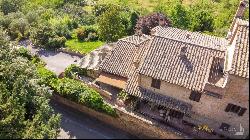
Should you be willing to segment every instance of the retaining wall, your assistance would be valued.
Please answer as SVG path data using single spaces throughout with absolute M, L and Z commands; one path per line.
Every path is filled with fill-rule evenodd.
M 62 97 L 55 93 L 52 97 L 52 100 L 61 103 L 79 111 L 87 114 L 94 117 L 99 120 L 111 125 L 124 131 L 140 138 L 147 138 L 168 139 L 180 139 L 184 137 L 172 130 L 168 130 L 162 126 L 152 120 L 147 120 L 141 116 L 136 115 L 132 113 L 127 112 L 123 110 L 116 108 L 115 109 L 119 117 L 115 118 L 110 116 L 103 113 L 98 112 L 92 109 L 88 108 L 84 106 L 71 101 L 67 99 Z

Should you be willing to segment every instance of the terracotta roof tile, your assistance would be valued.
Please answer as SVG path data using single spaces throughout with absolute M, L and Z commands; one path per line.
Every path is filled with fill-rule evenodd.
M 233 60 L 232 66 L 232 70 L 230 71 L 230 75 L 231 74 L 246 78 L 249 78 L 249 24 L 245 24 L 246 22 L 241 21 L 244 22 L 240 25 L 239 25 L 236 36 L 237 40 L 236 41 L 236 45 Z
M 208 79 L 213 58 L 216 57 L 222 58 L 225 56 L 225 52 L 214 50 L 209 49 L 205 47 L 201 47 L 196 45 L 185 43 L 178 41 L 170 39 L 155 36 L 149 48 L 148 52 L 146 55 L 142 65 L 141 64 L 139 73 L 158 79 L 174 84 L 175 84 L 194 90 L 203 90 L 204 87 Z M 186 49 L 182 56 L 181 54 L 182 48 Z
M 139 53 L 144 46 L 148 46 L 146 44 L 148 43 L 149 39 L 149 37 L 145 35 L 144 35 L 139 38 L 141 36 L 134 35 L 135 36 L 130 36 L 119 40 L 116 44 L 116 45 L 111 52 L 111 54 L 107 56 L 101 64 L 99 69 L 105 72 L 106 72 L 124 77 L 128 77 L 129 73 L 133 71 L 135 69 L 133 64 L 135 59 L 137 59 L 134 57 L 138 57 L 138 58 L 142 57 L 142 53 Z
M 154 28 L 151 30 L 155 33 L 153 35 L 162 37 L 172 39 L 186 43 L 188 43 L 205 47 L 218 50 L 224 50 L 227 48 L 224 48 L 228 45 L 228 41 L 226 39 L 218 37 L 208 35 L 197 32 L 192 32 L 185 30 L 180 29 L 171 27 L 164 27 L 158 26 Z M 188 36 L 190 37 L 187 37 Z

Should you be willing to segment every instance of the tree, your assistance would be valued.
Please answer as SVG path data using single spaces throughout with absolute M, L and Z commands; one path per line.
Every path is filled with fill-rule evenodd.
M 206 32 L 204 31 L 212 32 L 214 29 L 214 19 L 211 13 L 212 13 L 211 8 L 209 4 L 210 3 L 198 3 L 192 6 L 191 7 L 189 14 L 191 17 L 191 22 L 189 27 L 191 31 L 197 31 Z
M 136 24 L 135 29 L 137 34 L 143 34 L 141 33 L 149 35 L 152 28 L 156 27 L 156 26 L 160 25 L 160 21 L 162 22 L 162 26 L 171 26 L 171 23 L 169 19 L 164 15 L 160 13 L 154 13 L 147 16 L 141 17 L 140 17 Z
M 100 16 L 98 21 L 99 29 L 99 37 L 105 41 L 111 42 L 116 41 L 120 38 L 126 35 L 126 29 L 124 23 L 123 25 L 123 20 L 121 16 L 121 7 L 119 6 L 114 5 L 110 5 L 110 8 Z
M 128 35 L 132 35 L 136 32 L 134 32 L 136 24 L 139 18 L 139 14 L 138 13 L 134 11 L 134 13 L 133 11 L 130 17 L 130 23 L 128 29 Z
M 44 23 L 40 23 L 37 28 L 33 28 L 31 33 L 31 37 L 32 43 L 39 47 L 49 47 L 49 44 L 48 43 L 50 38 L 52 38 L 56 35 L 53 29 L 49 23 L 45 22 Z
M 1 0 L 0 3 L 0 11 L 1 11 L 6 15 L 9 13 L 18 11 L 21 7 L 24 1 L 25 0 Z
M 205 10 L 198 10 L 194 12 L 192 12 L 192 13 L 190 29 L 193 31 L 200 31 L 202 32 L 207 31 L 212 32 L 214 29 L 214 21 L 212 16 L 209 11 Z
M 27 37 L 29 26 L 29 24 L 27 20 L 23 18 L 18 18 L 20 19 L 15 19 L 11 22 L 10 27 L 10 34 L 12 35 L 11 38 L 12 39 L 17 39 L 15 38 L 19 37 L 19 40 L 23 38 Z
M 173 6 L 172 6 L 170 14 L 170 17 L 174 27 L 185 29 L 187 29 L 189 25 L 188 11 L 185 8 L 180 2 L 178 2 Z
M 10 46 L 5 33 L 1 31 L 0 34 L 0 95 L 0 137 L 5 139 L 32 138 L 38 139 L 52 138 L 56 138 L 59 128 L 60 120 L 60 116 L 54 113 L 53 109 L 49 105 L 49 97 L 52 95 L 48 87 L 39 84 L 40 78 L 37 76 L 36 67 L 30 62 L 25 58 L 19 56 L 17 51 Z

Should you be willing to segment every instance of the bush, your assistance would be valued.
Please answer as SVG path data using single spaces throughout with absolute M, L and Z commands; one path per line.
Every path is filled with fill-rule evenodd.
M 26 48 L 22 47 L 18 49 L 18 55 L 19 55 L 28 59 L 28 60 L 32 60 L 32 56 L 28 50 Z
M 120 99 L 124 101 L 128 99 L 128 94 L 124 91 L 122 90 L 118 95 L 118 99 Z
M 34 57 L 33 55 L 31 62 L 37 66 L 44 66 L 47 64 L 38 57 L 40 56 L 35 55 Z
M 80 27 L 76 29 L 76 33 L 78 40 L 82 41 L 86 40 L 85 39 L 88 35 L 85 29 L 86 28 Z
M 48 70 L 45 68 L 41 66 L 38 66 L 37 69 L 38 76 L 41 78 L 40 84 L 44 84 L 48 86 L 49 84 L 50 86 L 50 82 L 54 79 L 57 78 L 55 74 L 56 73 L 51 72 L 53 71 Z
M 87 70 L 83 68 L 81 68 L 78 66 L 74 64 L 71 64 L 70 66 L 65 69 L 65 77 L 70 78 L 74 78 L 72 79 L 76 78 L 77 75 L 82 76 L 86 76 L 87 74 Z
M 88 35 L 87 39 L 84 41 L 97 41 L 98 39 L 98 37 L 96 33 L 90 32 Z
M 64 97 L 68 99 L 86 106 L 91 108 L 97 111 L 103 112 L 107 114 L 115 117 L 117 115 L 114 109 L 110 106 L 105 103 L 104 103 L 103 99 L 100 95 L 99 93 L 94 90 L 89 88 L 81 83 L 81 82 L 71 79 L 67 78 L 62 78 L 64 79 L 53 79 L 50 83 L 51 87 L 59 94 Z
M 78 39 L 78 40 L 83 41 L 94 41 L 98 40 L 97 32 L 97 28 L 96 28 L 92 26 L 82 26 L 78 28 L 77 28 L 75 32 Z
M 49 39 L 48 46 L 52 48 L 57 48 L 64 47 L 65 46 L 65 42 L 68 40 L 64 37 L 60 37 L 56 36 L 57 37 L 51 38 Z

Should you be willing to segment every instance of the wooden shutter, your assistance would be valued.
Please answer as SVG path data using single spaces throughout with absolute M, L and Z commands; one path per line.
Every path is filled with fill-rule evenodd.
M 195 101 L 198 102 L 199 102 L 201 97 L 201 93 L 197 92 L 196 93 Z
M 199 102 L 201 97 L 201 93 L 200 93 L 196 91 L 191 91 L 191 93 L 189 99 L 194 101 Z
M 225 112 L 229 112 L 231 109 L 233 105 L 234 104 L 231 104 L 229 103 L 226 108 L 225 111 Z
M 247 109 L 245 108 L 241 108 L 238 114 L 240 116 L 242 116 L 245 112 Z
M 194 101 L 195 99 L 195 91 L 191 91 L 191 93 L 189 99 Z
M 241 107 L 240 106 L 236 106 L 235 104 L 234 110 L 233 108 L 232 112 L 237 113 L 240 111 Z
M 223 130 L 224 131 L 228 131 L 228 130 L 230 126 L 230 125 L 226 123 L 222 123 L 219 129 Z
M 161 81 L 157 79 L 152 79 L 151 87 L 153 87 L 159 89 L 160 89 Z

